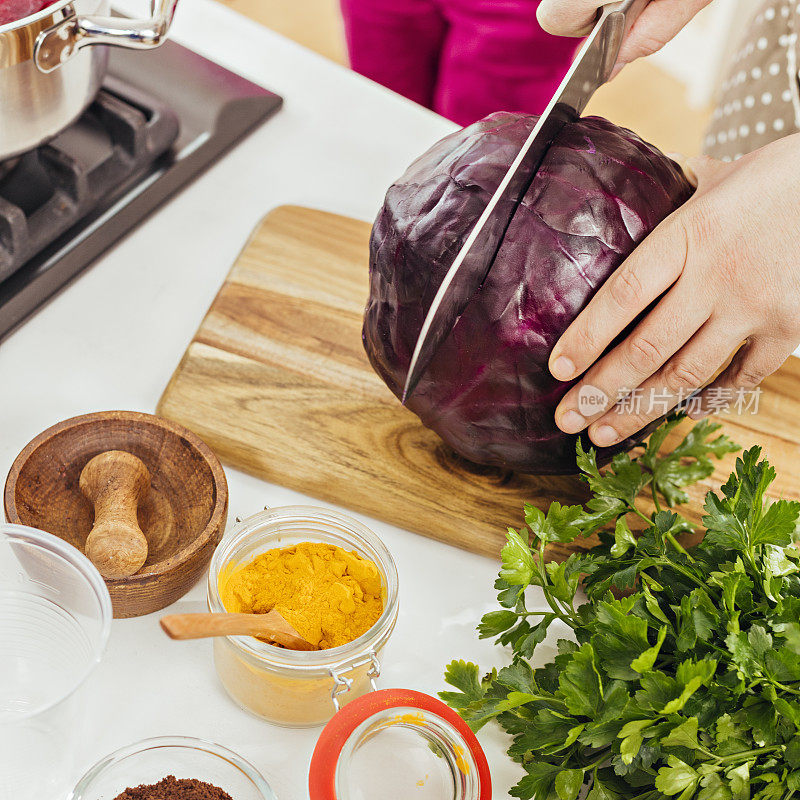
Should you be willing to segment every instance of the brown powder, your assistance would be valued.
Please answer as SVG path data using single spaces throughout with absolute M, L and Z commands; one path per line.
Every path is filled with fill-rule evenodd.
M 117 800 L 234 800 L 227 792 L 211 784 L 194 779 L 177 779 L 174 775 L 170 775 L 155 784 L 127 788 L 114 799 Z

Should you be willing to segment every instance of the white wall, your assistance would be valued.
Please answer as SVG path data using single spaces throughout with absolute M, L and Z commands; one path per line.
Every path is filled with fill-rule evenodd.
M 725 68 L 727 58 L 735 49 L 749 22 L 763 0 L 714 0 L 671 42 L 651 58 L 656 64 L 686 84 L 688 101 L 692 106 L 701 107 L 712 102 L 715 89 Z

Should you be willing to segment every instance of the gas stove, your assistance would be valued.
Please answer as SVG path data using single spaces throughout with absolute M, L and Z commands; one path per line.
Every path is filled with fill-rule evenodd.
M 111 50 L 108 75 L 95 101 L 73 125 L 46 144 L 9 162 L 0 163 L 0 339 L 9 333 L 134 226 L 281 106 L 281 98 L 172 41 L 147 54 L 121 49 Z

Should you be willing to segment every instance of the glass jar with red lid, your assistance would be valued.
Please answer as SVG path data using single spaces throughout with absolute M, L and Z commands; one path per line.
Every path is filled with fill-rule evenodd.
M 225 611 L 219 586 L 231 572 L 266 551 L 310 541 L 330 543 L 374 562 L 382 576 L 385 609 L 375 625 L 360 638 L 345 646 L 312 652 L 288 651 L 249 637 L 216 637 L 213 653 L 218 674 L 229 695 L 242 707 L 273 723 L 294 727 L 326 724 L 317 742 L 309 769 L 309 795 L 312 800 L 491 800 L 491 782 L 487 759 L 475 736 L 462 718 L 438 699 L 411 689 L 378 689 L 384 648 L 394 629 L 399 611 L 399 581 L 395 562 L 382 540 L 363 523 L 336 510 L 307 506 L 269 508 L 237 523 L 222 541 L 212 561 L 208 586 L 208 602 L 211 612 Z

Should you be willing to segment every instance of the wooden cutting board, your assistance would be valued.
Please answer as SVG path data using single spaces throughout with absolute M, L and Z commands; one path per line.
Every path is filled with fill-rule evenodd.
M 200 435 L 226 463 L 270 481 L 469 550 L 496 557 L 508 526 L 521 526 L 524 501 L 545 507 L 555 498 L 567 504 L 585 499 L 584 485 L 571 477 L 537 477 L 469 464 L 454 454 L 397 401 L 369 366 L 361 344 L 361 319 L 366 297 L 369 223 L 301 207 L 286 206 L 275 209 L 261 222 L 234 265 L 160 400 L 158 414 L 182 423 Z M 725 416 L 725 429 L 741 445 L 761 444 L 780 473 L 774 494 L 800 498 L 800 360 L 793 359 L 765 383 L 757 415 Z M 698 518 L 704 493 L 726 478 L 734 459 L 729 456 L 713 477 L 693 491 L 690 517 Z M 551 554 L 561 559 L 570 551 L 559 545 Z

